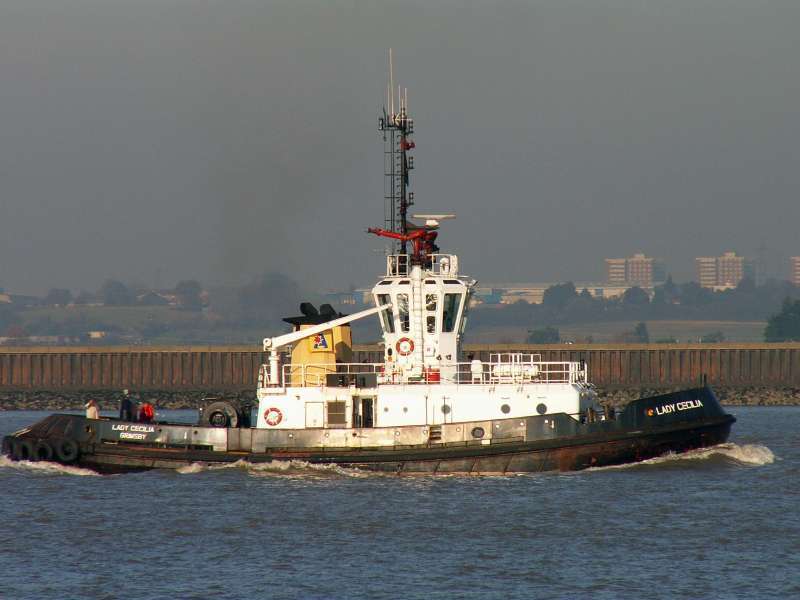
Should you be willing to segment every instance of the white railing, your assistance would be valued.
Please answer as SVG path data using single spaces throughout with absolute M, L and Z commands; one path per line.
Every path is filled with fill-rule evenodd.
M 450 276 L 454 277 L 458 275 L 458 259 L 457 255 L 445 254 L 433 254 L 426 257 L 427 263 L 423 266 L 425 271 L 431 274 Z M 386 276 L 409 276 L 411 268 L 411 256 L 407 254 L 397 254 L 386 256 Z
M 328 376 L 337 376 L 337 385 L 357 385 L 357 375 L 375 375 L 376 384 L 402 383 L 407 384 L 433 383 L 480 384 L 534 383 L 557 384 L 587 383 L 587 368 L 585 363 L 564 361 L 542 361 L 538 354 L 490 354 L 490 361 L 475 360 L 442 365 L 438 368 L 432 368 L 411 370 L 395 363 L 346 363 L 282 365 L 280 386 L 309 387 L 320 387 L 328 385 Z M 267 365 L 262 365 L 259 372 L 258 387 L 266 387 L 267 378 Z
M 466 378 L 472 383 L 587 383 L 587 371 L 586 364 L 581 362 L 561 361 L 541 361 L 541 354 L 509 353 L 492 353 L 488 362 L 474 360 L 469 363 L 459 363 L 458 379 L 462 384 Z M 469 364 L 468 372 L 461 368 L 461 364 Z

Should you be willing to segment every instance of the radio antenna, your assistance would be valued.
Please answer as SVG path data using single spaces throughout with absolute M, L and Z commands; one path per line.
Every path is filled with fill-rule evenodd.
M 409 173 L 414 167 L 413 157 L 408 154 L 416 146 L 411 137 L 414 131 L 414 122 L 408 115 L 407 100 L 408 90 L 397 84 L 397 107 L 394 95 L 395 88 L 393 62 L 393 50 L 389 48 L 389 79 L 387 87 L 387 103 L 379 120 L 379 130 L 383 133 L 384 145 L 384 229 L 402 235 L 408 235 L 408 208 L 414 204 L 414 193 L 409 191 L 410 185 Z M 407 249 L 406 240 L 401 239 L 396 242 L 398 253 L 405 254 Z

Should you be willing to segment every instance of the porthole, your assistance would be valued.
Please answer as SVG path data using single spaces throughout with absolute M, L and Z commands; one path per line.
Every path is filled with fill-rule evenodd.
M 480 439 L 484 437 L 485 433 L 484 429 L 481 427 L 474 427 L 471 431 L 471 433 L 472 437 L 476 439 Z
M 539 403 L 536 408 L 537 413 L 541 415 L 543 415 L 547 413 L 547 406 L 543 403 Z
M 403 412 L 406 413 L 408 412 L 408 408 L 407 407 L 403 407 Z
M 451 408 L 449 405 L 445 404 L 444 403 L 441 407 L 441 412 L 444 414 L 448 414 L 451 412 Z
M 500 408 L 502 413 L 507 414 L 509 413 L 511 409 L 509 405 L 507 404 L 502 404 Z

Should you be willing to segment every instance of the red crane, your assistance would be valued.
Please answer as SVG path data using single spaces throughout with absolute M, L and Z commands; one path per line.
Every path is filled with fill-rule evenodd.
M 380 228 L 369 228 L 368 232 L 383 237 L 399 240 L 403 242 L 411 242 L 413 247 L 412 256 L 412 263 L 421 264 L 432 254 L 438 252 L 439 248 L 435 243 L 438 233 L 435 226 L 424 226 L 418 228 L 410 223 L 406 226 L 415 228 L 407 233 L 396 232 Z

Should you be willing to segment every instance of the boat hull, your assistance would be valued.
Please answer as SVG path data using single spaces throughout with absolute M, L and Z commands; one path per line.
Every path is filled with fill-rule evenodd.
M 614 419 L 579 422 L 565 413 L 476 423 L 451 424 L 440 439 L 414 444 L 386 444 L 328 447 L 308 442 L 320 438 L 326 430 L 317 430 L 315 438 L 305 434 L 299 445 L 290 446 L 291 431 L 279 438 L 271 431 L 272 446 L 262 446 L 259 430 L 238 431 L 173 424 L 133 425 L 141 440 L 106 439 L 103 428 L 116 427 L 115 432 L 132 428 L 122 422 L 113 421 L 111 426 L 72 415 L 54 415 L 3 441 L 4 452 L 17 459 L 48 459 L 91 469 L 101 473 L 115 473 L 153 469 L 177 469 L 193 463 L 222 464 L 240 461 L 256 464 L 293 461 L 396 474 L 433 474 L 484 475 L 564 471 L 637 462 L 672 452 L 677 453 L 716 445 L 726 441 L 735 418 L 723 411 L 709 388 L 699 388 L 637 400 L 631 403 Z M 147 442 L 150 427 L 163 442 L 180 434 L 190 443 L 189 433 L 207 441 L 208 445 Z M 382 439 L 371 435 L 381 431 L 347 430 L 354 440 Z M 407 442 L 394 428 L 387 428 L 385 440 L 392 434 Z M 480 440 L 470 435 L 478 426 L 483 431 Z M 457 430 L 461 437 L 454 440 L 448 432 Z M 44 445 L 54 449 L 50 458 Z M 77 445 L 77 456 L 70 452 Z M 220 446 L 223 433 L 226 443 Z

